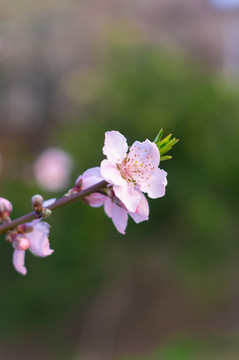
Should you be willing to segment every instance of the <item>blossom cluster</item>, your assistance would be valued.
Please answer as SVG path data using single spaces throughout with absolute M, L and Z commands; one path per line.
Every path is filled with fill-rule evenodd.
M 158 198 L 165 195 L 165 188 L 167 184 L 167 173 L 163 170 L 159 168 L 160 158 L 160 153 L 159 148 L 166 145 L 171 148 L 175 139 L 165 142 L 165 139 L 160 142 L 159 134 L 156 142 L 152 142 L 147 139 L 143 142 L 135 141 L 131 147 L 128 147 L 127 140 L 122 134 L 117 131 L 109 131 L 105 133 L 105 140 L 103 149 L 103 153 L 106 157 L 101 163 L 99 167 L 90 168 L 78 177 L 73 188 L 68 191 L 65 197 L 70 197 L 99 183 L 105 181 L 106 185 L 95 192 L 88 192 L 82 199 L 88 206 L 97 207 L 103 206 L 106 214 L 112 221 L 117 230 L 122 234 L 125 234 L 129 215 L 137 224 L 149 219 L 149 205 L 145 193 L 150 198 Z M 39 195 L 35 195 L 32 199 L 32 203 L 37 219 L 23 223 L 13 228 L 9 229 L 6 233 L 6 241 L 11 242 L 14 249 L 13 256 L 13 264 L 16 270 L 25 276 L 27 272 L 25 265 L 25 253 L 27 249 L 36 256 L 45 257 L 53 253 L 48 239 L 49 231 L 49 224 L 42 220 L 51 214 L 51 210 L 47 207 L 56 201 L 53 199 L 43 202 L 43 198 Z M 11 222 L 10 215 L 12 208 L 12 204 L 6 199 L 0 197 L 0 220 L 3 224 Z
M 28 248 L 33 255 L 41 257 L 45 257 L 53 253 L 54 250 L 50 249 L 50 245 L 48 237 L 50 229 L 50 225 L 46 222 L 41 221 L 41 219 L 35 219 L 33 221 L 21 224 L 14 229 L 10 230 L 6 233 L 6 241 L 11 242 L 14 249 L 13 256 L 13 264 L 15 269 L 21 274 L 26 275 L 27 271 L 25 264 L 25 253 Z M 11 202 L 4 198 L 0 198 L 0 218 L 2 222 L 6 222 L 10 221 L 10 214 L 13 208 Z M 41 211 L 40 215 L 41 217 L 43 213 L 47 213 L 47 206 L 56 200 L 54 199 L 44 202 L 41 201 L 41 196 L 39 202 L 39 196 L 35 196 L 33 199 L 33 205 L 36 211 Z

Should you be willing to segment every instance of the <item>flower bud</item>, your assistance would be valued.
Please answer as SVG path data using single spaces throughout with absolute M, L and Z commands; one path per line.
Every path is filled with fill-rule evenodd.
M 24 250 L 24 251 L 28 249 L 29 247 L 29 242 L 27 238 L 22 235 L 20 235 L 16 237 L 13 241 L 13 243 L 12 243 L 14 248 L 18 250 Z
M 32 226 L 27 223 L 23 223 L 25 224 L 21 224 L 17 226 L 17 233 L 20 234 L 28 233 L 33 231 L 33 226 Z
M 38 195 L 34 195 L 32 198 L 32 203 L 33 207 L 35 207 L 42 206 L 43 202 L 43 197 L 41 195 L 37 194 Z
M 0 220 L 3 221 L 8 221 L 10 216 L 10 214 L 13 208 L 11 202 L 4 198 L 1 198 L 0 196 Z
M 32 197 L 32 202 L 33 210 L 35 211 L 37 215 L 41 215 L 43 208 L 43 198 L 42 196 L 37 194 Z
M 34 230 L 33 226 L 28 223 L 26 224 L 25 225 L 25 231 L 24 232 L 26 233 L 30 233 Z
M 41 214 L 41 215 L 44 219 L 48 217 L 52 214 L 52 211 L 51 210 L 47 208 L 43 208 Z
M 80 192 L 82 189 L 83 182 L 82 179 L 82 175 L 80 175 L 77 179 L 75 183 L 75 186 L 73 188 L 69 189 L 67 193 L 63 196 L 67 197 L 73 194 Z
M 75 183 L 75 188 L 79 190 L 77 191 L 80 191 L 82 187 L 83 183 L 82 176 L 81 174 L 77 179 Z

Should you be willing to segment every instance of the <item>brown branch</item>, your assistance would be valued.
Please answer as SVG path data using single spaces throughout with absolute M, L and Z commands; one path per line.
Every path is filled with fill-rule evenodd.
M 102 181 L 88 188 L 77 193 L 74 193 L 66 197 L 63 197 L 55 201 L 52 205 L 48 206 L 48 209 L 53 210 L 54 210 L 63 206 L 67 204 L 75 202 L 81 198 L 85 196 L 89 195 L 92 193 L 98 192 L 108 184 L 106 181 Z M 32 212 L 25 215 L 8 222 L 4 224 L 0 225 L 0 234 L 4 233 L 9 230 L 14 228 L 19 225 L 33 220 L 39 218 L 39 215 L 36 214 L 36 212 Z

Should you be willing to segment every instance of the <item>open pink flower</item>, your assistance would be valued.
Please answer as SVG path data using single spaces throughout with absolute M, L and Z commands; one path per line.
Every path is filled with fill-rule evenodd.
M 147 193 L 149 197 L 156 198 L 164 196 L 167 183 L 166 175 L 168 174 L 165 171 L 158 168 L 160 160 L 160 154 L 157 145 L 147 139 L 143 142 L 135 141 L 128 151 L 128 145 L 125 137 L 117 131 L 110 131 L 105 133 L 105 141 L 103 149 L 103 153 L 107 156 L 107 159 L 103 160 L 100 167 L 102 177 L 111 184 L 113 185 L 113 190 L 115 194 L 122 202 L 129 211 L 134 213 L 137 210 L 141 197 L 140 191 Z
M 22 274 L 26 276 L 27 270 L 25 264 L 25 252 L 28 248 L 31 252 L 31 253 L 37 256 L 44 257 L 51 255 L 54 250 L 50 249 L 49 238 L 48 240 L 49 230 L 49 224 L 38 219 L 36 219 L 29 223 L 24 224 L 26 231 L 22 233 L 16 235 L 12 242 L 14 248 L 13 257 L 13 264 L 15 269 Z
M 143 221 L 148 220 L 149 214 L 149 206 L 147 201 L 144 195 L 138 190 L 139 202 L 135 212 L 128 211 L 124 204 L 117 198 L 112 189 L 112 187 L 106 187 L 104 194 L 98 193 L 93 193 L 83 199 L 87 202 L 87 204 L 93 207 L 99 207 L 104 205 L 104 210 L 107 215 L 111 218 L 116 228 L 120 233 L 125 234 L 125 230 L 127 226 L 128 218 L 128 214 L 132 217 L 137 224 Z M 99 167 L 95 167 L 87 170 L 76 180 L 76 186 L 79 190 L 83 190 L 103 180 Z

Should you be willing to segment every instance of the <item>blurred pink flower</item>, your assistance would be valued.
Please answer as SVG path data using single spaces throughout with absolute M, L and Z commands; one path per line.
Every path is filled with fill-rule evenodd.
M 166 175 L 168 174 L 165 171 L 158 168 L 160 160 L 160 155 L 159 150 L 155 143 L 152 142 L 147 139 L 143 142 L 135 141 L 128 151 L 128 145 L 125 137 L 117 131 L 110 131 L 105 133 L 105 141 L 103 149 L 103 153 L 107 156 L 107 159 L 103 160 L 100 167 L 102 177 L 111 184 L 113 185 L 113 190 L 115 194 L 122 202 L 129 211 L 134 213 L 138 208 L 141 197 L 140 191 L 147 193 L 149 197 L 156 198 L 164 196 L 167 183 Z
M 64 189 L 69 183 L 70 179 L 70 175 L 72 168 L 73 163 L 72 159 L 69 154 L 62 150 L 57 148 L 50 148 L 46 150 L 39 156 L 34 165 L 34 173 L 36 180 L 41 188 L 42 187 L 44 190 L 53 191 L 58 191 Z
M 117 230 L 122 234 L 125 234 L 125 230 L 127 226 L 128 218 L 129 214 L 137 224 L 143 221 L 148 220 L 149 216 L 149 206 L 147 201 L 144 195 L 138 190 L 139 202 L 135 212 L 131 212 L 127 210 L 123 203 L 117 198 L 111 186 L 105 189 L 104 194 L 98 193 L 94 193 L 84 198 L 87 204 L 93 207 L 99 207 L 104 205 L 104 210 L 108 217 L 110 217 Z M 87 170 L 80 176 L 78 178 L 76 182 L 76 186 L 79 190 L 83 190 L 103 180 L 99 167 L 95 167 Z
M 13 257 L 13 263 L 15 270 L 22 274 L 26 276 L 27 270 L 25 264 L 25 252 L 28 248 L 31 252 L 31 253 L 37 256 L 44 257 L 51 255 L 54 250 L 50 249 L 49 238 L 48 240 L 49 230 L 49 224 L 45 222 L 40 222 L 42 221 L 38 219 L 28 223 L 24 224 L 26 231 L 23 233 L 18 234 L 13 238 L 12 244 L 14 248 Z

